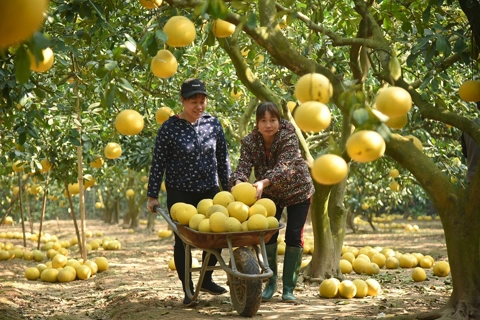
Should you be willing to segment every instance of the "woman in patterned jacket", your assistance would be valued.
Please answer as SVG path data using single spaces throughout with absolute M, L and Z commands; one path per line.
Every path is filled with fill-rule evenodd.
M 208 100 L 208 96 L 204 83 L 198 79 L 188 79 L 182 84 L 181 93 L 182 112 L 171 117 L 159 128 L 155 144 L 148 184 L 148 196 L 147 207 L 152 213 L 155 206 L 159 206 L 158 195 L 164 176 L 167 195 L 167 205 L 169 212 L 174 203 L 183 202 L 196 206 L 201 199 L 212 198 L 219 192 L 219 181 L 224 191 L 228 189 L 228 179 L 231 172 L 229 157 L 224 131 L 218 119 L 205 112 Z M 185 249 L 181 238 L 175 233 L 174 260 L 178 276 L 182 283 L 184 291 L 188 284 L 193 292 L 193 283 L 185 284 Z M 214 283 L 212 279 L 212 271 L 207 271 L 200 290 L 216 295 L 226 293 L 226 289 Z M 182 304 L 190 306 L 198 301 L 191 301 L 186 294 Z M 208 262 L 209 267 L 215 265 L 218 259 L 212 254 Z M 202 252 L 204 260 L 206 252 Z
M 309 169 L 299 150 L 298 141 L 293 125 L 287 120 L 281 119 L 278 107 L 271 102 L 263 102 L 256 109 L 256 125 L 251 133 L 242 139 L 240 159 L 237 167 L 230 177 L 229 185 L 231 188 L 238 183 L 248 181 L 253 168 L 256 181 L 252 184 L 257 188 L 257 198 L 267 197 L 273 200 L 277 207 L 276 218 L 280 220 L 284 207 L 287 209 L 287 222 L 285 236 L 286 246 L 283 269 L 283 287 L 282 302 L 293 302 L 297 299 L 292 292 L 295 288 L 303 252 L 303 231 L 310 205 L 310 200 L 314 190 Z M 262 295 L 264 301 L 270 300 L 277 289 L 277 232 L 266 245 L 268 263 L 274 274 L 268 281 Z

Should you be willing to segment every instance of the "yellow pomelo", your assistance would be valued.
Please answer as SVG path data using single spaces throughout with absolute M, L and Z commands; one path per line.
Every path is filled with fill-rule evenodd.
M 256 196 L 257 189 L 250 183 L 248 182 L 241 182 L 236 185 L 232 188 L 231 193 L 236 201 L 238 201 L 242 202 L 247 205 L 250 206 L 255 203 L 257 199 Z
M 395 169 L 391 169 L 389 172 L 389 176 L 393 178 L 397 178 L 399 175 L 399 170 Z
M 379 271 L 379 267 L 376 263 L 370 262 L 372 263 L 367 263 L 367 264 L 365 268 L 365 272 L 367 275 L 371 275 L 378 274 L 380 270 Z
M 363 298 L 367 296 L 368 294 L 368 286 L 366 282 L 364 280 L 360 279 L 356 279 L 352 281 L 354 285 L 355 285 L 357 290 L 356 291 L 355 297 L 358 298 Z
M 156 76 L 160 78 L 168 78 L 172 76 L 177 72 L 178 66 L 178 62 L 174 55 L 170 51 L 165 49 L 162 49 L 157 52 L 156 56 L 152 58 L 151 64 L 150 66 L 152 73 Z
M 448 262 L 444 261 L 437 261 L 433 266 L 433 274 L 439 277 L 445 277 L 449 275 L 450 271 L 450 266 Z
M 213 23 L 212 27 L 212 31 L 218 39 L 219 38 L 224 38 L 228 37 L 234 33 L 235 29 L 235 25 L 221 19 L 216 19 Z
M 34 195 L 40 193 L 42 191 L 42 187 L 41 186 L 37 184 L 34 184 L 30 187 L 29 192 Z
M 68 258 L 61 254 L 56 254 L 52 259 L 52 266 L 55 268 L 61 268 L 65 266 L 67 262 Z
M 176 270 L 176 268 L 175 263 L 173 258 L 171 258 L 168 263 L 168 266 L 170 270 Z
M 263 206 L 264 206 L 267 211 L 267 217 L 272 216 L 274 217 L 276 214 L 276 206 L 272 199 L 266 198 L 262 198 L 258 200 L 253 204 L 259 204 Z
M 105 157 L 108 159 L 115 159 L 121 156 L 122 152 L 122 148 L 121 147 L 118 143 L 113 142 L 109 142 L 111 143 L 108 143 L 104 150 Z
M 416 148 L 420 150 L 421 152 L 423 149 L 423 145 L 421 141 L 416 137 L 412 135 L 407 135 L 403 137 L 406 138 L 411 141 L 412 141 Z
M 348 260 L 342 259 L 339 262 L 339 266 L 342 273 L 343 274 L 349 274 L 351 273 L 353 269 L 352 265 Z
M 194 24 L 187 18 L 183 16 L 172 16 L 167 22 L 164 26 L 163 31 L 167 34 L 168 38 L 166 42 L 168 46 L 177 47 L 184 47 L 192 44 L 196 36 L 196 32 Z
M 33 260 L 33 252 L 31 250 L 25 249 L 25 252 L 24 250 L 23 256 L 24 260 L 30 261 Z
M 404 115 L 396 117 L 390 117 L 385 123 L 387 126 L 393 129 L 402 129 L 406 125 L 408 121 L 408 118 L 407 114 Z
M 2 1 L 0 8 L 0 48 L 5 48 L 18 43 L 31 37 L 35 31 L 39 30 L 44 20 L 44 14 L 48 8 L 49 0 L 16 0 L 14 1 Z
M 73 258 L 68 260 L 65 266 L 69 266 L 75 269 L 79 266 L 81 265 L 79 261 L 75 259 L 74 260 Z
M 23 172 L 24 170 L 24 162 L 23 162 L 19 160 L 17 160 L 12 166 L 12 170 L 15 172 Z
M 48 267 L 42 271 L 40 276 L 41 280 L 45 282 L 49 282 L 54 283 L 52 282 L 57 282 L 58 272 L 60 271 L 55 268 L 51 267 Z
M 386 146 L 385 142 L 382 136 L 375 131 L 367 130 L 361 130 L 352 134 L 348 139 L 346 145 L 347 152 L 350 157 L 354 160 L 358 162 L 368 162 L 373 161 L 381 157 L 384 153 Z
M 323 280 L 319 287 L 319 292 L 321 297 L 326 298 L 333 298 L 337 296 L 338 292 L 339 281 L 337 279 L 331 278 Z
M 364 259 L 358 258 L 354 260 L 352 264 L 353 270 L 358 274 L 366 273 L 365 272 L 365 270 L 368 264 L 369 266 L 370 262 Z
M 40 162 L 41 166 L 42 164 L 42 169 L 39 171 L 43 173 L 50 171 L 52 167 L 52 163 L 47 159 L 42 159 Z
M 175 214 L 178 222 L 183 225 L 188 225 L 190 220 L 194 215 L 198 213 L 196 207 L 190 204 L 184 204 L 177 209 Z
M 279 221 L 273 216 L 267 216 L 268 227 L 266 228 L 271 229 L 278 228 L 279 226 Z
M 355 256 L 351 251 L 347 251 L 343 253 L 341 259 L 343 259 L 348 261 L 352 264 L 355 259 Z
M 426 258 L 430 260 L 431 260 L 432 264 L 432 266 L 435 261 L 434 258 L 430 255 L 425 255 L 424 258 Z
M 284 255 L 285 253 L 286 248 L 286 244 L 284 243 L 279 243 L 277 247 L 277 254 L 280 255 Z
M 227 207 L 228 212 L 229 216 L 234 218 L 238 220 L 240 223 L 248 219 L 249 206 L 248 206 L 244 203 L 239 201 L 235 201 L 230 203 Z
M 206 216 L 203 214 L 198 213 L 198 214 L 193 215 L 189 221 L 189 224 L 188 224 L 191 229 L 198 230 L 199 223 L 203 220 L 206 219 Z
M 424 269 L 420 267 L 413 268 L 411 276 L 414 281 L 417 282 L 425 281 L 427 277 L 426 273 Z
M 198 226 L 198 231 L 203 232 L 211 232 L 210 223 L 210 222 L 209 218 L 208 218 L 201 220 Z
M 90 166 L 94 168 L 101 168 L 103 166 L 104 162 L 103 158 L 99 156 L 97 157 L 91 162 L 90 161 Z
M 230 203 L 236 200 L 235 199 L 231 192 L 225 191 L 219 191 L 213 198 L 213 204 L 219 204 L 225 207 L 227 207 L 229 203 Z
M 212 232 L 227 232 L 229 228 L 229 224 L 227 218 L 228 218 L 224 213 L 220 212 L 214 212 L 209 216 L 210 224 L 210 228 Z
M 179 208 L 183 207 L 186 203 L 182 202 L 176 202 L 175 205 L 174 203 L 170 209 L 170 216 L 171 216 L 173 220 L 178 221 L 177 218 L 176 213 Z
M 267 216 L 267 212 L 266 208 L 263 205 L 256 203 L 249 207 L 249 218 L 250 218 L 255 215 L 261 215 L 265 217 Z
M 241 232 L 242 230 L 241 222 L 235 218 L 233 217 L 229 217 L 227 218 L 228 226 L 228 232 Z
M 57 276 L 58 281 L 64 283 L 73 281 L 76 277 L 76 273 L 75 269 L 72 268 L 65 268 L 61 270 L 60 270 Z M 73 271 L 71 270 L 73 269 Z
M 39 262 L 43 261 L 45 257 L 43 253 L 39 250 L 34 250 L 33 253 L 33 260 L 37 262 Z
M 115 121 L 115 127 L 117 131 L 121 134 L 126 135 L 136 135 L 140 133 L 144 127 L 144 120 L 141 114 L 135 110 L 130 109 L 126 109 L 117 114 Z
M 469 102 L 476 102 L 480 101 L 480 80 L 468 80 L 464 82 L 463 82 L 461 86 L 459 88 L 459 95 L 462 100 Z
M 79 184 L 78 182 L 74 183 L 69 183 L 68 186 L 68 191 L 71 195 L 75 194 L 79 194 L 80 193 L 80 189 Z
M 18 186 L 14 186 L 12 189 L 12 192 L 15 197 L 19 192 L 19 188 Z
M 92 240 L 87 244 L 89 244 L 92 250 L 95 250 L 99 249 L 100 245 L 100 243 L 96 240 Z
M 381 268 L 385 266 L 386 259 L 385 255 L 384 255 L 380 253 L 376 253 L 371 257 L 371 261 L 376 264 L 377 264 L 379 268 Z
M 248 222 L 246 219 L 245 221 L 241 223 L 242 229 L 242 231 L 248 231 Z
M 331 121 L 331 113 L 328 107 L 324 104 L 320 102 L 316 101 L 308 101 L 303 103 L 296 107 L 294 114 L 294 119 L 296 123 L 300 129 L 306 132 L 319 132 L 325 129 L 330 125 Z
M 295 89 L 294 94 L 298 101 L 302 103 L 309 101 L 316 101 L 320 102 L 324 104 L 328 103 L 333 94 L 333 88 L 328 78 L 321 74 L 317 73 L 309 73 L 300 77 L 295 85 Z
M 127 199 L 128 199 L 134 196 L 135 195 L 135 191 L 132 189 L 128 189 L 125 194 Z
M 344 159 L 338 155 L 330 154 L 324 154 L 317 158 L 314 162 L 311 170 L 312 176 L 316 182 L 325 185 L 331 185 L 336 184 L 344 180 L 348 173 L 348 166 Z
M 160 238 L 167 238 L 171 236 L 172 236 L 173 232 L 172 230 L 164 229 L 160 230 L 159 229 L 158 233 L 157 233 Z
M 88 188 L 93 186 L 94 185 L 96 181 L 94 177 L 92 175 L 88 174 L 86 174 L 85 176 L 84 174 L 83 180 L 84 188 Z
M 40 272 L 37 267 L 30 267 L 25 270 L 25 277 L 29 280 L 37 280 L 40 276 Z
M 424 257 L 424 258 L 420 260 L 419 265 L 420 263 L 420 267 L 425 268 L 431 268 L 433 265 L 433 263 L 431 259 Z
M 357 289 L 356 288 L 355 284 L 350 280 L 344 280 L 339 284 L 338 288 L 338 292 L 341 297 L 348 299 L 355 297 Z
M 172 116 L 175 114 L 173 110 L 171 108 L 164 106 L 163 106 L 156 111 L 155 116 L 157 123 L 162 124 Z
M 368 295 L 371 296 L 377 296 L 380 294 L 381 288 L 381 287 L 377 280 L 373 279 L 374 278 L 370 278 L 366 280 L 365 281 L 368 287 Z
M 98 269 L 98 272 L 102 272 L 108 270 L 109 266 L 108 260 L 104 257 L 96 257 L 94 260 L 97 265 Z
M 215 204 L 211 206 L 206 210 L 206 217 L 209 218 L 213 213 L 217 212 L 221 212 L 227 217 L 229 216 L 229 212 L 227 208 L 222 205 L 218 204 Z
M 160 7 L 163 1 L 164 0 L 139 0 L 140 4 L 145 8 L 151 10 L 149 9 L 154 9 Z
M 402 268 L 410 268 L 414 267 L 414 262 L 409 254 L 404 254 L 398 258 L 399 262 L 399 266 Z
M 379 111 L 391 118 L 403 116 L 407 114 L 410 110 L 412 106 L 412 99 L 408 91 L 400 87 L 389 87 L 381 89 L 376 96 L 375 105 L 378 111 Z
M 293 101 L 288 101 L 287 104 L 287 106 L 290 112 L 293 113 L 294 110 L 297 105 L 297 103 Z
M 400 185 L 397 183 L 399 182 L 393 181 L 389 184 L 389 189 L 390 187 L 391 191 L 396 192 L 400 190 Z
M 198 213 L 205 215 L 207 215 L 207 211 L 212 205 L 213 207 L 213 199 L 210 199 L 206 198 L 208 199 L 203 199 L 199 201 L 197 205 L 197 209 Z
M 28 53 L 30 61 L 30 70 L 31 70 L 35 72 L 45 72 L 49 70 L 53 66 L 54 60 L 54 54 L 51 48 L 47 48 L 42 50 L 43 60 L 40 60 L 36 61 L 35 57 L 29 50 Z
M 252 231 L 253 230 L 264 230 L 268 228 L 268 221 L 266 215 L 259 214 L 255 214 L 251 216 L 250 216 L 248 220 L 247 221 L 248 230 Z
M 243 92 L 241 90 L 237 90 L 237 91 L 236 93 L 233 89 L 230 93 L 230 96 L 236 101 L 240 100 L 241 96 L 242 98 Z
M 41 274 L 44 270 L 48 268 L 46 264 L 39 264 L 38 263 L 37 268 L 40 272 L 40 276 Z
M 82 280 L 86 280 L 90 278 L 92 274 L 92 270 L 91 269 L 88 265 L 80 265 L 80 266 L 76 268 L 76 274 L 78 279 Z
M 86 265 L 90 268 L 92 272 L 91 274 L 92 276 L 96 274 L 98 270 L 98 266 L 97 265 L 94 261 L 90 260 L 86 260 L 84 263 L 84 265 Z

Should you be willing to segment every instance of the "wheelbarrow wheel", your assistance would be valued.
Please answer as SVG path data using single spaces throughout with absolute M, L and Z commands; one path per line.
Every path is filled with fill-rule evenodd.
M 262 279 L 248 279 L 236 277 L 230 274 L 228 274 L 229 285 L 232 304 L 239 315 L 246 317 L 251 317 L 255 315 L 260 307 L 262 290 Z M 238 247 L 233 253 L 236 266 L 239 272 L 246 274 L 260 274 L 260 269 L 256 258 L 252 250 L 246 247 Z

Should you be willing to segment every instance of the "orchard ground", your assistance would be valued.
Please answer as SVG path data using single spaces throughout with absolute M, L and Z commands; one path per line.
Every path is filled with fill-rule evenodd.
M 40 281 L 28 281 L 24 276 L 24 271 L 27 267 L 36 266 L 37 262 L 18 259 L 0 262 L 0 319 L 113 319 L 117 320 L 138 319 L 241 319 L 232 306 L 229 294 L 214 296 L 201 292 L 199 305 L 194 308 L 186 308 L 182 306 L 183 293 L 175 271 L 170 271 L 167 265 L 173 254 L 173 238 L 158 238 L 157 230 L 168 229 L 164 220 L 157 220 L 154 233 L 145 233 L 144 225 L 133 232 L 118 225 L 107 225 L 100 221 L 86 220 L 87 231 L 102 231 L 103 235 L 118 239 L 122 245 L 120 250 L 98 250 L 87 253 L 89 259 L 99 256 L 105 256 L 110 264 L 109 269 L 86 280 L 78 280 L 68 283 L 48 283 Z M 440 278 L 433 275 L 432 269 L 427 270 L 427 281 L 415 283 L 411 278 L 412 269 L 381 270 L 379 275 L 371 276 L 381 283 L 382 291 L 379 296 L 360 299 L 326 299 L 319 297 L 319 283 L 298 283 L 296 293 L 298 304 L 281 303 L 281 283 L 279 279 L 279 289 L 270 302 L 262 302 L 255 319 L 370 319 L 405 315 L 428 311 L 443 306 L 452 292 L 451 277 Z M 345 239 L 345 245 L 358 247 L 371 246 L 389 247 L 402 253 L 413 252 L 432 255 L 435 260 L 446 260 L 446 249 L 443 231 L 440 221 L 413 221 L 419 228 L 418 232 L 410 232 L 400 229 L 372 233 L 368 227 L 356 234 L 348 233 Z M 56 236 L 61 240 L 69 240 L 75 236 L 73 221 L 52 221 L 44 222 L 44 231 Z M 215 270 L 213 279 L 219 284 L 226 286 L 227 277 L 223 270 Z M 81 260 L 77 245 L 69 249 L 69 257 Z M 14 226 L 1 226 L 0 231 L 21 231 L 21 224 Z M 305 230 L 305 240 L 314 239 L 309 223 Z M 9 241 L 16 245 L 22 245 L 24 240 L 0 239 L 1 243 Z M 365 275 L 357 275 L 353 272 L 344 279 L 369 278 Z M 201 250 L 194 250 L 192 255 L 201 261 Z M 35 249 L 35 244 L 27 239 L 28 249 Z M 222 254 L 228 259 L 228 248 Z M 304 255 L 304 259 L 311 259 L 311 255 Z M 29 232 L 29 223 L 24 225 Z M 279 256 L 279 261 L 283 262 L 283 256 Z M 281 275 L 282 266 L 280 262 L 279 267 Z M 33 225 L 38 229 L 38 222 Z

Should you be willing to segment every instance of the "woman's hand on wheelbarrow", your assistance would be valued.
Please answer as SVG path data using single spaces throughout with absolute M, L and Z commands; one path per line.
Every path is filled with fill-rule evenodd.
M 150 212 L 154 213 L 155 211 L 155 207 L 160 205 L 158 199 L 156 198 L 149 197 L 147 201 L 147 208 Z

